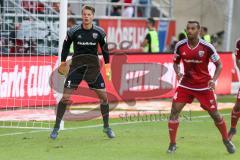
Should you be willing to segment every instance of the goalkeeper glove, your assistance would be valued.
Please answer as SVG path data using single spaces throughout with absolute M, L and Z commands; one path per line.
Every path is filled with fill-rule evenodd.
M 67 67 L 67 66 L 66 62 L 61 62 L 61 64 L 58 69 L 59 74 L 66 76 L 68 72 Z
M 112 77 L 110 76 L 112 76 L 110 64 L 105 64 L 105 68 L 107 79 L 110 81 Z

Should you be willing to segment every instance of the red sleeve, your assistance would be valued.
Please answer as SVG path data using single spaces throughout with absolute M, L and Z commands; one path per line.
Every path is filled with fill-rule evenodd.
M 181 43 L 178 42 L 175 47 L 174 52 L 173 61 L 174 63 L 178 63 L 179 64 L 181 60 L 180 52 L 180 48 L 181 44 L 180 46 Z
M 240 57 L 240 41 L 239 39 L 236 43 L 236 57 L 239 61 Z
M 207 45 L 209 48 L 209 50 L 210 58 L 213 63 L 217 62 L 220 58 L 220 57 L 217 52 L 215 48 L 212 44 L 208 43 Z

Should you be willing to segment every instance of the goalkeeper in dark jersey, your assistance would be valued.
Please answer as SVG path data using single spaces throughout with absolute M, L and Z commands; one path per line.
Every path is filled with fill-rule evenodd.
M 109 55 L 108 48 L 106 40 L 106 35 L 103 29 L 97 26 L 93 25 L 93 21 L 95 10 L 92 6 L 85 5 L 82 10 L 82 24 L 74 27 L 68 30 L 66 38 L 64 41 L 61 56 L 61 64 L 58 70 L 61 74 L 65 74 L 67 77 L 64 85 L 64 89 L 63 96 L 58 105 L 55 125 L 53 130 L 49 138 L 56 139 L 57 137 L 60 126 L 60 123 L 66 110 L 66 106 L 70 104 L 70 97 L 73 91 L 78 88 L 78 86 L 83 79 L 88 83 L 89 88 L 93 89 L 99 97 L 101 103 L 100 108 L 102 114 L 104 126 L 103 132 L 110 138 L 114 138 L 115 134 L 109 126 L 109 106 L 107 96 L 105 89 L 105 84 L 102 76 L 100 72 L 100 66 L 98 56 L 98 44 L 100 44 L 103 56 L 105 62 L 106 74 L 111 74 L 110 70 L 109 61 Z M 68 74 L 67 71 L 66 60 L 69 53 L 69 49 L 72 43 L 74 47 L 74 53 L 72 57 L 72 62 Z

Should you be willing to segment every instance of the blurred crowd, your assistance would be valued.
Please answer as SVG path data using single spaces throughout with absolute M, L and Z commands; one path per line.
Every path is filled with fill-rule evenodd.
M 114 3 L 111 8 L 110 15 L 111 16 L 117 16 L 128 17 L 128 18 L 136 16 L 137 17 L 145 17 L 147 16 L 148 8 L 151 4 L 151 0 L 111 0 L 112 3 Z M 46 5 L 45 3 L 37 2 L 33 2 L 25 0 L 24 0 L 20 3 L 22 3 L 22 7 L 28 11 L 32 12 L 30 13 L 35 13 L 42 14 L 46 13 L 46 7 L 48 8 L 49 6 L 44 6 Z M 59 13 L 60 11 L 60 3 L 58 2 L 54 2 L 50 4 L 52 5 L 51 6 L 55 12 L 55 13 Z M 68 15 L 74 15 L 70 4 L 68 4 Z M 108 15 L 107 12 L 106 15 Z M 135 15 L 136 12 L 137 15 Z
M 33 1 L 28 1 L 23 0 L 21 3 L 22 7 L 26 10 L 32 13 L 44 14 L 48 11 L 45 10 L 50 7 L 52 8 L 54 12 L 52 13 L 56 13 L 56 14 L 60 12 L 60 3 L 58 2 L 53 2 L 49 4 Z M 74 13 L 72 11 L 71 6 L 72 5 L 68 4 L 68 15 L 74 15 Z M 46 5 L 50 5 L 51 6 L 46 6 Z
M 128 17 L 128 18 L 136 16 L 134 14 L 136 13 L 137 14 L 136 17 L 147 17 L 147 10 L 150 4 L 151 4 L 151 0 L 111 0 L 111 2 L 116 3 L 116 4 L 112 6 L 111 13 L 110 15 L 113 16 L 117 16 Z M 120 5 L 122 4 L 123 2 L 125 6 Z M 135 8 L 138 11 L 136 12 L 135 12 Z M 133 6 L 137 6 L 137 8 L 135 7 Z

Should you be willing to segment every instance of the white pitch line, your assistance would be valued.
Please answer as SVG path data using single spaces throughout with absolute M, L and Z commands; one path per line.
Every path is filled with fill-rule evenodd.
M 4 136 L 14 136 L 14 135 L 29 134 L 29 133 L 39 133 L 39 132 L 47 131 L 47 130 L 35 130 L 35 131 L 29 131 L 29 132 L 15 132 L 15 133 L 6 133 L 6 134 L 0 134 L 0 137 L 4 137 Z M 49 130 L 48 131 L 49 131 Z
M 48 132 L 52 130 L 50 129 L 46 129 L 42 130 L 38 130 L 26 132 L 18 132 L 12 133 L 0 134 L 0 137 L 9 136 L 19 135 L 24 134 L 35 133 L 44 132 L 48 131 Z M 61 131 L 75 130 L 80 129 L 95 128 L 102 127 L 102 124 L 98 124 L 100 125 L 94 125 L 84 126 L 72 128 L 67 128 Z M 125 125 L 129 124 L 144 123 L 155 122 L 153 121 L 136 121 L 132 122 L 128 122 L 116 123 L 111 123 L 111 126 Z
M 196 116 L 190 118 L 192 119 L 197 119 L 206 118 L 210 118 L 210 115 L 205 115 L 201 116 Z M 230 116 L 230 112 L 229 114 L 225 113 L 226 114 L 220 114 L 223 116 Z
M 9 136 L 19 135 L 26 134 L 34 133 L 45 132 L 47 131 L 48 132 L 51 130 L 49 129 L 46 129 L 42 130 L 37 130 L 26 132 L 18 132 L 12 133 L 0 134 L 0 137 Z M 125 122 L 115 123 L 111 123 L 111 127 L 112 126 L 127 125 L 132 124 L 147 123 L 154 122 L 162 122 L 160 121 L 133 121 L 131 122 Z M 98 124 L 100 125 L 94 125 L 84 126 L 72 128 L 67 128 L 62 131 L 74 130 L 83 129 L 91 128 L 95 128 L 102 127 L 102 124 Z M 201 116 L 197 116 L 191 117 L 191 119 L 195 119 L 210 118 L 210 116 L 208 115 L 205 115 Z M 224 116 L 230 115 L 231 114 L 220 114 Z

